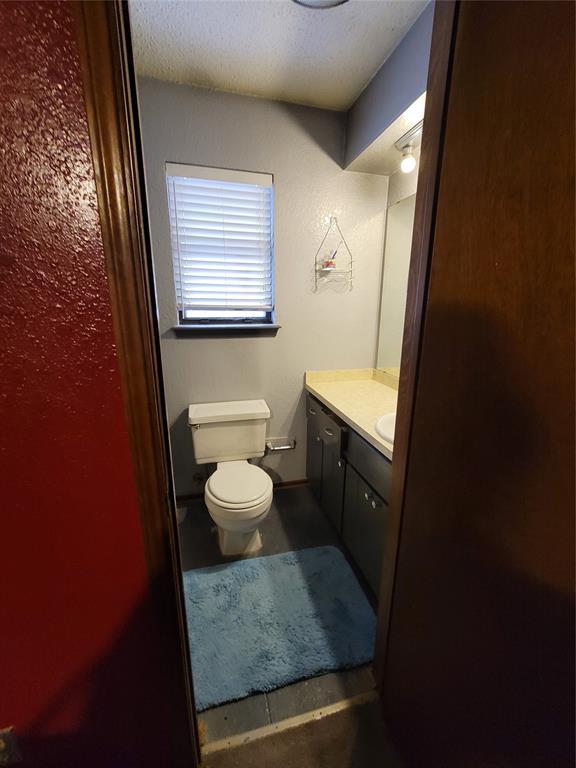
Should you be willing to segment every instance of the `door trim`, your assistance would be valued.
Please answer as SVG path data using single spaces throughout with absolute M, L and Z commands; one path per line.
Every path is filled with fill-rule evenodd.
M 132 61 L 127 4 L 119 0 L 75 0 L 74 4 L 102 232 L 111 299 L 113 320 L 140 510 L 142 531 L 151 584 L 164 623 L 167 651 L 178 659 L 179 678 L 173 681 L 173 689 L 186 707 L 190 726 L 190 751 L 181 757 L 182 765 L 200 765 L 200 753 L 182 589 L 180 559 L 176 535 L 176 502 L 173 489 L 160 360 L 158 332 L 154 322 L 156 304 L 153 292 L 151 249 L 144 193 L 145 186 L 137 111 L 136 80 Z M 417 385 L 422 327 L 426 299 L 442 151 L 449 79 L 457 15 L 457 1 L 436 2 L 427 88 L 427 103 L 419 175 L 405 321 L 390 506 L 390 532 L 385 545 L 375 657 L 375 676 L 380 691 L 383 683 L 397 549 L 401 533 L 401 522 L 414 400 Z
M 374 670 L 378 690 L 382 693 L 392 606 L 397 554 L 400 540 L 405 488 L 407 483 L 412 421 L 418 380 L 422 338 L 433 244 L 437 202 L 443 153 L 450 78 L 456 32 L 458 9 L 458 0 L 437 0 L 435 6 L 427 85 L 425 114 L 417 189 L 403 338 L 390 497 L 390 524 L 385 543 L 380 591 Z
M 171 686 L 176 706 L 187 712 L 190 733 L 181 742 L 190 746 L 186 754 L 178 755 L 178 765 L 195 766 L 201 761 L 184 608 L 180 561 L 176 530 L 176 505 L 171 477 L 170 451 L 164 411 L 165 404 L 161 373 L 158 332 L 154 322 L 156 303 L 152 289 L 151 250 L 144 192 L 144 178 L 137 109 L 136 80 L 132 61 L 127 4 L 119 0 L 78 0 L 74 5 L 78 40 L 106 266 L 109 283 L 114 331 L 141 519 L 141 527 L 150 583 L 150 594 L 165 640 L 163 651 L 173 662 L 168 668 L 175 670 Z

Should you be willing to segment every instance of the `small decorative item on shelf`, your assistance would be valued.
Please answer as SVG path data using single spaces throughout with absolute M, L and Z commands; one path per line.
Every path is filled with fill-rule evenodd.
M 334 252 L 333 256 L 322 260 L 319 268 L 323 271 L 328 271 L 336 269 L 336 252 Z
M 352 290 L 352 255 L 336 218 L 331 216 L 328 229 L 315 255 L 314 270 L 314 292 L 318 291 L 321 286 L 327 283 L 333 284 L 332 287 L 342 290 Z

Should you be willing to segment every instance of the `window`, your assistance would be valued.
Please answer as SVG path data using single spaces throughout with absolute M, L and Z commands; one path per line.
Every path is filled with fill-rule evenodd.
M 166 170 L 175 289 L 180 324 L 270 324 L 274 323 L 273 248 L 273 177 L 268 174 L 243 172 L 186 165 L 166 164 Z

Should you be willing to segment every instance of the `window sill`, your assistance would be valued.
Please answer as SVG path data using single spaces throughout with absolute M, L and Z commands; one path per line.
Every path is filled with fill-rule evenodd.
M 202 337 L 225 336 L 233 337 L 240 336 L 275 336 L 281 327 L 280 325 L 273 323 L 249 323 L 245 324 L 181 324 L 171 327 L 176 336 L 191 336 Z

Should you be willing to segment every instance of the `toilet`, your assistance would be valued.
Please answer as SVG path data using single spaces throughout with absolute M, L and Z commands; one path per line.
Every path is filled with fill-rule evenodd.
M 195 460 L 197 464 L 217 463 L 217 469 L 207 479 L 204 498 L 210 515 L 218 527 L 219 544 L 222 554 L 228 556 L 254 553 L 263 547 L 259 527 L 269 513 L 273 496 L 273 484 L 269 475 L 256 465 L 249 463 L 248 459 L 264 456 L 265 450 L 266 423 L 270 417 L 269 405 L 263 400 L 221 402 L 192 404 L 188 408 L 188 424 L 191 429 Z

